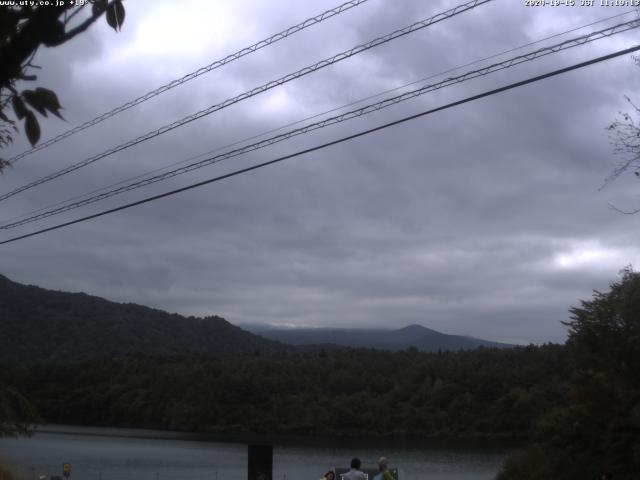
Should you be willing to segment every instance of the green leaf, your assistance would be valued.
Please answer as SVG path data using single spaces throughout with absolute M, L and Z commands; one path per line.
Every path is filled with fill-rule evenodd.
M 25 117 L 28 112 L 28 111 L 24 103 L 20 97 L 16 95 L 14 95 L 12 99 L 12 103 L 14 111 L 18 119 L 21 119 Z
M 40 137 L 40 127 L 34 113 L 31 111 L 27 111 L 25 117 L 25 131 L 28 139 L 32 147 L 37 143 Z
M 95 0 L 92 5 L 92 15 L 94 16 L 98 16 L 106 10 L 108 4 L 108 0 Z
M 24 98 L 25 102 L 37 110 L 38 112 L 46 117 L 47 115 L 47 111 L 41 103 L 41 101 L 35 91 L 29 90 L 25 90 L 21 93 Z
M 26 102 L 43 115 L 47 117 L 47 110 L 60 118 L 64 119 L 59 112 L 61 106 L 54 91 L 39 87 L 34 91 L 30 90 L 26 90 L 22 92 Z
M 48 21 L 42 24 L 42 27 L 38 28 L 42 39 L 42 43 L 47 46 L 58 46 L 65 34 L 65 26 L 63 22 L 58 20 L 53 21 Z
M 120 0 L 115 0 L 107 7 L 106 16 L 107 23 L 113 28 L 116 32 L 120 30 L 125 18 L 125 10 L 123 5 Z
M 36 88 L 36 93 L 45 99 L 45 105 L 50 112 L 54 113 L 58 110 L 62 108 L 59 102 L 56 94 L 51 90 L 45 88 L 40 87 Z

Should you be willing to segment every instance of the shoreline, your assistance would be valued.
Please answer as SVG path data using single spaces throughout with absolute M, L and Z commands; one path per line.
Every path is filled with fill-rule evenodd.
M 346 446 L 383 447 L 392 444 L 409 449 L 455 449 L 477 451 L 496 450 L 513 450 L 526 443 L 526 438 L 483 436 L 448 438 L 413 435 L 387 435 L 383 436 L 367 435 L 306 435 L 220 432 L 189 432 L 121 427 L 89 426 L 82 425 L 41 424 L 36 426 L 33 435 L 76 435 L 102 437 L 205 442 L 238 444 L 268 444 L 284 446 L 300 445 L 309 447 L 331 444 L 337 446 Z

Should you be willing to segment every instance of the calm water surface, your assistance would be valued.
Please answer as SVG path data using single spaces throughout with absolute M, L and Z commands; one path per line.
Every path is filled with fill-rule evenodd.
M 21 473 L 25 480 L 37 479 L 40 474 L 61 475 L 63 462 L 72 463 L 71 480 L 246 480 L 247 444 L 156 438 L 138 438 L 151 433 L 140 431 L 109 429 L 83 429 L 69 427 L 81 433 L 37 433 L 32 438 L 0 439 L 0 458 Z M 372 466 L 377 458 L 382 455 L 389 457 L 391 466 L 399 469 L 400 480 L 486 480 L 493 479 L 506 455 L 507 450 L 445 449 L 391 445 L 384 448 L 332 445 L 325 440 L 316 444 L 294 445 L 274 445 L 274 480 L 318 480 L 325 471 L 334 466 L 347 466 L 353 455 L 361 458 L 364 466 Z

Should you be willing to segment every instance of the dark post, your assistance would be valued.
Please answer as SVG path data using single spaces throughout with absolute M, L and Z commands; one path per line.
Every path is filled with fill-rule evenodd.
M 248 445 L 248 480 L 273 480 L 273 445 Z

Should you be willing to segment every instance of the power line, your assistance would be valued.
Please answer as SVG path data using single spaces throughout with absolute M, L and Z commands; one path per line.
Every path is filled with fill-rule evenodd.
M 147 176 L 197 159 L 225 149 L 230 148 L 284 129 L 358 104 L 405 88 L 461 69 L 476 64 L 534 45 L 601 23 L 630 14 L 636 14 L 635 9 L 600 19 L 593 22 L 551 35 L 492 55 L 421 78 L 390 89 L 385 90 L 343 105 L 273 128 L 207 151 L 180 161 L 172 163 L 132 177 L 127 178 L 103 187 L 98 188 L 48 206 L 43 207 L 6 219 L 4 225 L 0 225 L 0 229 L 11 227 L 7 224 L 15 220 L 27 218 L 32 219 L 35 214 L 69 203 L 112 188 L 130 181 L 141 179 Z
M 17 227 L 96 202 L 179 175 L 284 141 L 299 135 L 304 134 L 374 112 L 436 90 L 496 72 L 561 51 L 618 34 L 640 26 L 640 20 L 633 20 L 621 24 L 571 39 L 527 53 L 475 70 L 470 71 L 456 77 L 452 77 L 437 83 L 423 86 L 417 89 L 322 120 L 240 148 L 193 163 L 189 165 L 160 174 L 90 197 L 12 222 L 0 225 L 0 229 L 4 230 Z
M 274 164 L 351 140 L 397 125 L 431 114 L 484 98 L 552 77 L 624 55 L 640 50 L 640 45 L 632 47 L 586 61 L 513 83 L 435 108 L 412 115 L 369 129 L 322 144 L 265 162 L 241 169 L 183 187 L 127 204 L 36 231 L 31 233 L 11 238 L 0 242 L 1 245 L 24 239 L 44 233 L 120 211 L 167 197 L 202 186 L 229 178 Z
M 320 23 L 364 3 L 369 0 L 351 0 L 288 28 L 256 43 L 224 57 L 196 70 L 144 94 L 137 98 L 121 105 L 38 145 L 9 159 L 9 164 L 45 148 L 127 110 L 169 90 L 185 83 L 243 57 L 286 38 L 307 28 Z
M 508 53 L 514 52 L 585 28 L 617 18 L 631 14 L 636 14 L 635 9 L 599 19 L 593 22 L 547 36 L 473 61 L 415 80 L 393 88 L 384 90 L 348 103 L 303 118 L 235 141 L 187 158 L 116 182 L 75 196 L 51 205 L 40 208 L 3 220 L 9 222 L 26 217 L 88 196 L 99 192 L 104 191 L 133 180 L 141 179 L 147 176 L 170 168 L 175 166 L 184 164 L 219 151 L 224 150 L 287 128 L 361 103 L 408 87 L 449 73 L 499 57 Z
M 277 79 L 266 83 L 260 86 L 188 116 L 122 144 L 22 186 L 0 196 L 0 201 L 5 200 L 19 193 L 57 178 L 91 164 L 101 159 L 168 132 L 174 129 L 276 87 L 346 59 L 375 47 L 422 29 L 477 7 L 494 0 L 473 0 L 463 4 L 459 5 L 451 9 L 415 23 L 363 44 L 357 46 Z

